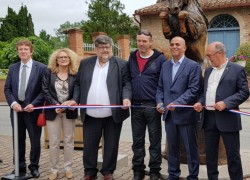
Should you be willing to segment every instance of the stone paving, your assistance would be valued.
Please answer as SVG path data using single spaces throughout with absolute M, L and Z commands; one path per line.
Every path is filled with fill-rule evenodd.
M 10 136 L 0 136 L 0 141 L 3 146 L 1 146 L 1 156 L 4 162 L 0 166 L 0 177 L 1 177 L 11 172 L 14 168 L 12 164 L 12 146 L 11 141 L 12 143 L 12 137 Z M 131 160 L 132 155 L 131 146 L 133 144 L 125 142 L 121 142 L 119 148 L 119 154 L 123 154 L 128 156 L 128 166 L 124 167 L 120 170 L 116 171 L 114 175 L 115 179 L 124 180 L 132 179 Z M 40 162 L 40 169 L 39 169 L 41 174 L 39 178 L 39 179 L 43 180 L 44 179 L 48 179 L 49 173 L 50 175 L 49 164 L 49 150 L 44 148 L 44 142 L 42 139 L 42 152 Z M 83 171 L 82 154 L 82 150 L 75 150 L 74 153 L 73 161 L 74 161 L 72 169 L 73 169 L 74 177 L 75 180 L 79 180 L 83 178 Z M 63 161 L 63 153 L 61 149 L 60 156 L 61 168 L 59 174 L 59 178 L 57 179 L 67 179 L 64 172 L 62 163 Z M 98 179 L 102 179 L 102 175 L 98 174 Z M 28 161 L 28 150 L 26 153 L 26 158 Z M 29 147 L 29 145 L 29 143 L 27 139 L 27 143 Z M 30 148 L 28 147 L 25 149 L 29 149 Z M 101 154 L 101 149 L 100 152 Z
M 12 146 L 12 136 L 0 136 L 1 148 L 1 156 L 4 162 L 0 166 L 0 177 L 1 177 L 11 172 L 14 168 L 12 161 L 12 153 L 13 155 Z M 133 173 L 131 169 L 132 165 L 131 162 L 132 154 L 131 147 L 132 143 L 126 142 L 121 142 L 119 148 L 119 154 L 128 155 L 128 165 L 116 171 L 115 171 L 114 175 L 115 179 L 120 180 L 125 180 L 132 179 Z M 49 150 L 44 148 L 44 142 L 42 139 L 42 151 L 40 163 L 40 171 L 41 175 L 40 175 L 39 179 L 43 180 L 48 179 L 50 174 L 49 165 Z M 74 162 L 73 166 L 74 178 L 75 180 L 79 180 L 83 178 L 82 150 L 74 150 Z M 244 151 L 240 154 L 242 155 L 242 159 L 244 170 L 244 177 L 249 177 L 244 179 L 250 180 L 250 173 L 249 174 L 250 164 L 249 160 L 250 158 L 250 151 Z M 224 166 L 219 166 L 220 176 L 220 180 L 228 179 L 227 166 L 223 165 Z M 200 169 L 199 180 L 206 179 L 206 167 L 201 164 Z M 161 174 L 167 174 L 167 161 L 163 158 L 162 169 Z M 182 172 L 181 179 L 187 175 L 187 165 L 182 164 L 181 166 Z M 61 167 L 60 172 L 58 179 L 66 180 L 65 173 L 62 167 L 62 163 L 61 163 Z M 61 149 L 60 156 L 60 163 L 63 162 L 63 153 Z M 102 175 L 98 173 L 98 180 L 103 179 Z M 148 161 L 148 156 L 145 160 L 146 165 Z M 26 154 L 28 160 L 28 150 Z M 29 143 L 27 139 L 27 143 L 29 147 Z M 148 148 L 148 144 L 146 144 L 146 148 Z M 150 178 L 146 176 L 146 180 Z M 101 154 L 101 149 L 100 152 Z

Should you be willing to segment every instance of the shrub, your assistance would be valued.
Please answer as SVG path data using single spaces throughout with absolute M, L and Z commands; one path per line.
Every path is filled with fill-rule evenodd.
M 32 59 L 36 60 L 45 64 L 47 64 L 49 56 L 50 55 L 52 51 L 52 47 L 50 45 L 40 38 L 36 37 L 29 37 L 26 39 L 28 39 L 33 43 L 34 47 L 33 56 L 32 54 Z M 5 46 L 1 52 L 1 58 L 0 56 L 1 61 L 0 68 L 4 69 L 8 69 L 10 65 L 19 61 L 20 61 L 16 51 L 16 42 L 22 38 L 19 37 L 14 39 L 13 40 L 13 41 Z
M 236 52 L 237 60 L 245 60 L 246 62 L 245 68 L 246 70 L 247 75 L 250 75 L 250 42 L 246 42 L 242 44 L 241 44 L 239 48 L 238 48 Z

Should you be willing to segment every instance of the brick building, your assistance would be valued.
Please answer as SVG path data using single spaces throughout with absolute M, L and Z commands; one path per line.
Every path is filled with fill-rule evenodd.
M 250 0 L 198 0 L 209 21 L 208 38 L 209 43 L 216 40 L 223 42 L 226 46 L 228 51 L 227 52 L 228 57 L 232 56 L 235 52 L 239 45 L 250 40 Z M 168 57 L 169 53 L 169 45 L 168 40 L 165 39 L 162 33 L 162 29 L 161 20 L 159 16 L 160 12 L 167 10 L 168 5 L 166 0 L 157 0 L 156 4 L 136 10 L 134 14 L 134 18 L 139 22 L 141 28 L 149 29 L 152 33 L 154 38 L 154 47 L 164 52 Z

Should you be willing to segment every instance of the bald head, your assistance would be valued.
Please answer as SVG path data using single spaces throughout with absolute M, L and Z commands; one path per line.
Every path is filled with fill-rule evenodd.
M 170 43 L 170 51 L 173 58 L 175 62 L 179 61 L 184 54 L 185 54 L 186 48 L 186 43 L 184 39 L 181 37 L 177 36 L 173 38 Z
M 186 44 L 185 40 L 181 37 L 179 36 L 177 36 L 173 38 L 172 37 L 171 42 L 173 41 L 177 41 L 185 45 L 186 45 Z

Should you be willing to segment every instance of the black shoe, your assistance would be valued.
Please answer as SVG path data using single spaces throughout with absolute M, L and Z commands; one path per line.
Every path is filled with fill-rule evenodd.
M 0 163 L 3 163 L 3 161 L 0 157 Z
M 150 180 L 159 180 L 160 175 L 158 174 L 150 174 Z
M 39 171 L 36 169 L 32 169 L 31 172 L 31 176 L 32 174 L 33 178 L 38 178 L 40 175 Z
M 134 172 L 134 175 L 133 180 L 143 180 L 145 176 L 145 173 L 143 172 Z
M 20 174 L 26 174 L 27 173 L 26 169 L 22 168 L 20 168 L 19 171 Z M 15 174 L 15 170 L 14 169 L 11 173 L 11 174 Z

